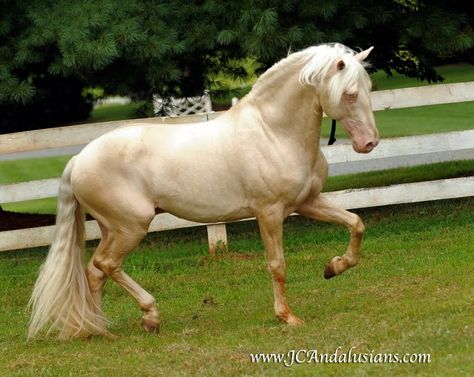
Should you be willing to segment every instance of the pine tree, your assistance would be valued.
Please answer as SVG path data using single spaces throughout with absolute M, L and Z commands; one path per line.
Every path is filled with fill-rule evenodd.
M 468 1 L 370 0 L 243 0 L 239 1 L 185 0 L 154 1 L 150 0 L 22 0 L 14 1 L 0 0 L 0 132 L 11 132 L 22 129 L 47 127 L 57 124 L 86 117 L 91 107 L 82 94 L 84 87 L 101 86 L 108 93 L 129 95 L 135 98 L 148 99 L 154 94 L 186 96 L 198 94 L 210 86 L 209 77 L 218 72 L 240 78 L 247 73 L 238 64 L 239 59 L 253 57 L 262 71 L 290 52 L 323 42 L 341 42 L 353 47 L 377 46 L 371 58 L 373 70 L 382 69 L 389 73 L 393 70 L 428 81 L 442 80 L 432 67 L 444 59 L 471 59 L 474 45 L 473 19 Z

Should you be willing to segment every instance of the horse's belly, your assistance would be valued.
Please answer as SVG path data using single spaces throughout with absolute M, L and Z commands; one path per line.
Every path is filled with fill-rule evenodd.
M 150 191 L 155 206 L 162 210 L 182 218 L 194 221 L 203 222 L 230 221 L 252 216 L 252 212 L 249 207 L 247 196 L 235 174 L 231 174 L 226 170 L 214 165 L 213 169 L 196 166 L 189 162 L 190 169 L 182 167 L 178 169 L 171 164 L 152 175 Z
M 178 217 L 197 222 L 207 222 L 230 221 L 251 217 L 253 213 L 243 198 L 236 195 L 229 195 L 229 193 L 207 192 L 198 193 L 195 189 L 192 190 L 182 190 L 178 193 L 176 192 L 172 195 L 165 193 L 161 195 L 156 195 L 154 199 L 156 206 L 161 211 L 170 213 Z

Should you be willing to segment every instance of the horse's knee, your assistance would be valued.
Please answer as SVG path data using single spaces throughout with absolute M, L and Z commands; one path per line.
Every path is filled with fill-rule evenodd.
M 285 269 L 286 269 L 284 260 L 282 259 L 276 259 L 268 262 L 268 270 L 269 270 L 273 277 L 280 279 L 284 279 L 285 275 Z

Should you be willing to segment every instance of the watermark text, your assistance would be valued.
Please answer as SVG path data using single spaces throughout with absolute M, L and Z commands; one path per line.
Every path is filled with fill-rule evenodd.
M 315 364 L 354 363 L 359 363 L 363 364 L 368 363 L 372 364 L 393 363 L 413 364 L 422 363 L 426 364 L 431 363 L 431 353 L 384 353 L 373 350 L 366 352 L 356 352 L 356 347 L 351 347 L 347 350 L 343 350 L 342 346 L 338 346 L 334 352 L 320 352 L 316 349 L 309 349 L 291 350 L 285 353 L 250 353 L 250 361 L 253 363 L 275 363 L 282 364 L 286 367 L 290 367 L 296 364 Z

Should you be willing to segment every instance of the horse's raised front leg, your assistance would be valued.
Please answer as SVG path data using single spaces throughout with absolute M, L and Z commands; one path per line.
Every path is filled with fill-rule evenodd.
M 296 212 L 304 216 L 314 219 L 344 225 L 349 229 L 351 236 L 346 252 L 343 256 L 334 256 L 326 266 L 323 276 L 327 279 L 340 274 L 350 267 L 354 266 L 358 263 L 360 247 L 361 242 L 365 228 L 363 223 L 359 216 L 353 213 L 347 211 L 334 205 L 323 196 L 320 195 L 309 202 L 304 203 Z
M 283 256 L 282 238 L 283 222 L 284 218 L 282 209 L 269 208 L 259 213 L 257 217 L 262 238 L 264 244 L 268 268 L 272 277 L 274 296 L 274 308 L 277 318 L 290 325 L 298 325 L 304 322 L 293 314 L 287 303 L 285 291 L 285 280 L 286 276 L 284 254 Z

